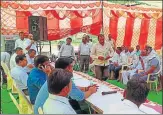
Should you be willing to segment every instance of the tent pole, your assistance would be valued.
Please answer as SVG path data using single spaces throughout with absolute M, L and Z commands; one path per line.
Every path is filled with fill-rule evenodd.
M 101 6 L 102 10 L 102 33 L 104 33 L 103 26 L 103 0 L 101 0 L 101 4 L 102 8 Z
M 52 55 L 51 45 L 51 41 L 49 41 L 50 47 L 50 55 Z

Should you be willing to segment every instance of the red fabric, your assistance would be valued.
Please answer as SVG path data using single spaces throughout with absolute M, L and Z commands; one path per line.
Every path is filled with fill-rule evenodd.
M 116 43 L 117 35 L 118 32 L 117 31 L 118 22 L 118 18 L 116 17 L 112 17 L 110 18 L 109 29 L 109 33 L 110 33 L 112 37 L 115 41 Z
M 161 49 L 162 45 L 162 16 L 159 21 L 158 19 L 156 25 L 156 29 L 155 42 L 155 50 Z
M 102 10 L 100 10 L 98 14 L 96 16 L 92 17 L 92 23 L 90 33 L 94 35 L 99 35 L 101 30 L 102 24 Z
M 28 30 L 28 17 L 32 15 L 31 12 L 27 11 L 16 11 L 16 28 L 19 30 L 23 30 L 24 29 Z
M 102 22 L 98 22 L 91 25 L 91 27 L 90 34 L 97 35 L 97 37 L 100 33 L 102 26 Z
M 51 13 L 54 17 L 55 18 L 60 19 L 58 20 L 62 20 L 66 18 L 66 15 L 65 15 L 62 17 L 59 16 L 59 12 L 58 14 L 56 10 L 46 10 L 45 13 L 47 14 Z
M 119 17 L 118 12 L 119 11 L 116 12 L 112 10 L 111 9 L 111 13 L 113 16 L 118 18 Z
M 85 16 L 80 15 L 82 14 L 82 10 L 80 14 L 79 12 L 75 10 L 74 12 L 73 10 L 73 12 L 77 17 L 84 18 L 88 16 L 88 14 L 83 15 Z M 90 11 L 86 11 L 89 13 L 90 15 Z
M 56 37 L 59 37 L 59 33 L 58 35 L 59 31 L 58 33 L 59 29 L 59 20 L 55 18 L 49 19 L 47 17 L 47 25 L 48 31 L 50 31 L 49 35 L 48 33 L 48 38 L 49 40 L 54 39 L 54 40 L 58 38 Z M 52 31 L 52 32 L 51 33 L 51 31 Z
M 145 46 L 147 42 L 148 34 L 149 26 L 150 20 L 145 18 L 143 20 L 142 18 L 140 30 L 139 42 L 138 42 L 140 46 L 140 49 L 144 49 Z
M 83 25 L 83 19 L 79 17 L 75 17 L 77 18 L 70 19 L 71 33 L 71 35 L 75 34 L 79 32 L 80 32 L 80 27 L 84 26 Z M 72 16 L 74 16 L 73 12 L 71 15 Z
M 123 45 L 129 47 L 131 46 L 131 42 L 133 33 L 134 22 L 135 18 L 132 18 L 128 17 L 126 21 L 125 34 L 124 38 Z

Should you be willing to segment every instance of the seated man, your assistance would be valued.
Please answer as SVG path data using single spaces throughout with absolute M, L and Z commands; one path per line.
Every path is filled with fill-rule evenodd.
M 1 52 L 1 62 L 4 62 L 8 67 L 9 69 L 10 56 L 11 55 L 7 52 Z M 7 76 L 5 72 L 4 71 L 3 67 L 0 65 L 0 70 L 2 73 L 2 81 L 3 83 L 7 83 Z
M 147 56 L 145 60 L 146 61 L 145 64 L 145 70 L 143 72 L 133 75 L 133 77 L 141 77 L 142 79 L 146 81 L 148 77 L 148 74 L 152 74 L 157 73 L 160 69 L 160 65 L 159 61 L 156 57 L 156 55 L 153 55 L 152 50 L 151 46 L 150 48 L 149 46 L 146 50 L 147 52 Z M 154 80 L 156 76 L 152 75 L 150 76 L 150 80 Z
M 131 79 L 134 74 L 139 70 L 145 70 L 143 69 L 144 67 L 143 62 L 144 64 L 143 59 L 144 61 L 144 56 L 146 55 L 146 51 L 145 50 L 141 52 L 141 56 L 139 58 L 136 63 L 135 63 L 128 68 L 130 69 L 122 72 L 122 76 L 123 84 L 125 84 L 126 85 L 129 79 Z
M 44 105 L 43 106 L 43 110 L 44 114 L 76 114 L 76 113 L 72 107 L 71 106 L 67 97 L 70 92 L 72 89 L 72 83 L 71 79 L 73 75 L 71 72 L 61 69 L 55 69 L 55 71 L 53 71 L 50 75 L 48 79 L 48 86 L 49 96 L 46 101 Z
M 28 95 L 27 83 L 28 75 L 24 69 L 24 68 L 27 64 L 27 60 L 25 55 L 17 55 L 15 59 L 17 66 L 15 66 L 15 67 L 11 69 L 11 75 L 14 80 L 15 80 L 16 84 L 18 87 L 19 88 L 23 91 L 25 95 Z
M 130 62 L 130 63 L 134 63 L 132 64 L 136 63 L 137 59 L 138 61 L 139 56 L 137 56 L 135 52 L 133 47 L 130 47 L 129 49 L 129 53 L 130 53 L 128 57 L 128 59 L 130 58 L 131 59 Z M 128 60 L 128 61 L 129 61 L 129 60 Z
M 140 46 L 138 44 L 136 47 L 136 51 L 135 52 L 136 56 L 140 56 L 141 52 L 140 50 Z
M 145 113 L 149 111 L 157 113 L 156 111 L 150 108 L 147 107 L 145 108 L 149 110 L 147 111 L 143 110 L 142 107 L 144 107 L 143 103 L 145 102 L 149 92 L 149 90 L 147 86 L 147 83 L 141 79 L 137 77 L 138 78 L 133 78 L 128 81 L 126 91 L 125 89 L 126 94 L 125 99 L 123 101 L 116 104 L 114 104 L 111 106 L 110 106 L 107 114 L 147 114 Z
M 10 55 L 8 52 L 1 52 L 1 61 L 7 64 L 8 68 L 9 67 Z
M 76 84 L 72 82 L 72 89 L 70 93 L 69 92 L 69 97 L 70 97 L 75 100 L 80 101 L 82 101 L 90 96 L 97 91 L 97 88 L 95 86 L 89 87 L 91 86 L 87 87 L 78 87 L 75 85 Z M 43 86 L 41 88 L 37 96 L 36 101 L 34 107 L 34 114 L 38 114 L 38 108 L 41 107 L 42 107 L 49 95 L 48 93 L 47 82 L 45 82 Z M 72 66 L 73 60 L 70 58 L 60 58 L 56 61 L 55 66 L 55 68 L 59 69 L 58 68 L 67 70 L 68 71 L 73 72 L 73 64 Z M 78 109 L 76 106 L 75 109 Z
M 29 94 L 30 100 L 33 105 L 35 102 L 36 97 L 40 89 L 47 79 L 47 75 L 49 75 L 51 71 L 50 63 L 49 62 L 49 58 L 47 56 L 41 55 L 37 55 L 34 59 L 34 65 L 36 67 L 32 69 L 29 75 L 27 83 Z
M 117 79 L 118 79 L 119 73 L 120 69 L 121 71 L 122 65 L 127 64 L 127 55 L 125 55 L 122 51 L 120 47 L 117 47 L 116 51 L 117 55 L 115 57 L 117 58 L 113 58 L 113 62 L 112 59 L 110 62 L 112 63 L 108 66 L 110 66 L 109 69 L 110 73 L 112 70 L 114 73 L 114 78 Z
M 24 53 L 23 54 L 23 49 L 19 47 L 18 46 L 15 50 L 15 53 L 11 56 L 10 63 L 10 69 L 14 68 L 16 66 L 15 57 L 18 55 L 23 55 Z
M 33 49 L 28 50 L 28 53 L 26 54 L 27 62 L 28 62 L 26 67 L 25 68 L 26 72 L 29 73 L 30 72 L 33 67 L 34 69 L 34 58 L 36 54 L 36 51 Z
M 130 54 L 129 49 L 128 47 L 124 47 L 124 52 L 127 56 L 127 58 Z

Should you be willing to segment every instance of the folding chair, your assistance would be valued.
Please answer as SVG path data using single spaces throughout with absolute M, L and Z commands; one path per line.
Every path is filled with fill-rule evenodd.
M 160 73 L 162 70 L 161 66 L 160 69 L 157 73 L 152 74 L 148 74 L 148 77 L 146 82 L 149 84 L 150 90 L 151 90 L 152 83 L 154 83 L 155 84 L 156 94 L 158 90 L 157 91 L 158 81 L 158 77 L 160 77 Z M 150 80 L 151 75 L 154 76 L 156 76 L 156 79 L 154 80 Z
M 122 73 L 125 69 L 125 67 L 128 67 L 132 65 L 133 58 L 132 60 L 132 58 L 128 58 L 127 64 L 122 65 L 122 67 L 119 73 L 119 78 L 121 83 L 122 81 Z
M 32 105 L 27 97 L 22 90 L 17 87 L 15 83 L 13 83 L 14 86 L 17 90 L 19 97 L 19 114 L 32 114 L 33 113 L 33 109 Z M 13 82 L 15 82 L 14 79 Z

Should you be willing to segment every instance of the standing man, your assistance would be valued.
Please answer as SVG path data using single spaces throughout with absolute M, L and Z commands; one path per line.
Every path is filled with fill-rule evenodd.
M 95 70 L 96 78 L 102 80 L 102 79 L 104 80 L 108 78 L 108 59 L 112 57 L 114 51 L 111 45 L 110 44 L 105 42 L 105 39 L 103 34 L 100 34 L 98 37 L 98 39 L 99 43 L 95 44 L 92 48 L 91 53 L 91 57 L 93 58 L 95 66 Z
M 20 32 L 19 35 L 20 38 L 15 41 L 15 49 L 18 47 L 22 47 L 20 48 L 24 49 L 24 43 L 26 39 L 24 37 L 24 32 Z
M 80 71 L 83 72 L 87 73 L 89 68 L 89 64 L 90 54 L 90 48 L 88 43 L 87 42 L 85 37 L 83 37 L 82 42 L 79 47 L 79 51 L 78 55 L 80 60 Z
M 111 35 L 112 34 L 108 34 L 108 39 L 106 39 L 106 42 L 109 42 L 114 50 L 115 48 L 115 42 Z
M 93 44 L 92 42 L 92 38 L 91 40 L 89 35 L 85 35 L 82 37 L 85 37 L 86 41 L 88 44 L 91 49 Z
M 60 58 L 61 57 L 70 57 L 74 59 L 75 59 L 75 55 L 74 48 L 71 44 L 72 40 L 70 37 L 66 39 L 66 44 L 63 44 L 60 49 L 58 57 Z
M 38 53 L 35 41 L 33 40 L 33 36 L 34 35 L 30 34 L 28 35 L 28 39 L 25 40 L 24 45 L 24 50 L 26 54 L 30 49 L 34 49 L 36 51 L 36 55 L 38 55 Z

